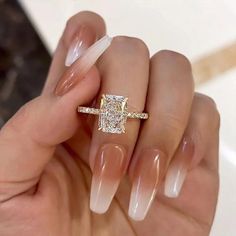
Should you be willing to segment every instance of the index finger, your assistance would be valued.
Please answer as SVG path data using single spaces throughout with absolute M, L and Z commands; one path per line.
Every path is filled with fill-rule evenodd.
M 106 28 L 105 23 L 102 17 L 95 13 L 87 11 L 82 11 L 71 17 L 67 22 L 66 27 L 56 49 L 49 72 L 48 77 L 43 90 L 43 93 L 49 93 L 53 91 L 59 79 L 65 70 L 66 68 L 65 63 L 68 66 L 78 59 L 81 54 L 97 40 L 104 36 L 106 33 Z

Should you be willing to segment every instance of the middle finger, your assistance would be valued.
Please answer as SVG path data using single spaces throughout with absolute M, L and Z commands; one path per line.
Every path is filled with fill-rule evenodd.
M 149 73 L 149 53 L 147 47 L 141 40 L 128 37 L 119 36 L 114 38 L 110 47 L 101 58 L 98 64 L 99 71 L 101 72 L 102 82 L 100 93 L 98 96 L 98 101 L 99 103 L 103 94 L 118 95 L 128 98 L 128 111 L 142 112 L 144 108 L 145 104 Z M 136 142 L 139 130 L 140 121 L 136 119 L 128 119 L 125 126 L 125 133 L 119 134 L 106 133 L 98 130 L 98 120 L 97 117 L 95 121 L 90 153 L 90 164 L 93 174 L 91 190 L 90 205 L 91 210 L 98 213 L 104 213 L 108 208 L 119 185 L 120 181 L 126 170 Z

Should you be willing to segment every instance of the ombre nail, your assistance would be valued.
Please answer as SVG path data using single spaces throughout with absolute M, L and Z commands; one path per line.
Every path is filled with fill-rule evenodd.
M 94 212 L 101 214 L 106 212 L 108 209 L 116 192 L 119 185 L 120 181 L 124 174 L 125 166 L 126 152 L 123 146 L 113 144 L 106 144 L 100 148 L 96 157 L 93 172 L 90 201 L 90 209 Z
M 192 159 L 194 151 L 194 146 L 192 140 L 188 139 L 189 138 L 184 138 L 174 157 L 174 158 L 169 167 L 166 175 L 165 184 L 165 190 L 164 192 L 166 196 L 171 198 L 175 198 L 179 196 L 181 190 L 187 175 L 188 169 L 192 161 Z
M 129 216 L 136 221 L 140 221 L 144 219 L 147 213 L 156 194 L 159 178 L 160 168 L 160 164 L 161 160 L 165 157 L 164 153 L 159 150 L 155 149 L 147 149 L 142 151 L 141 155 L 138 158 L 137 162 L 135 166 L 135 173 L 133 177 L 133 180 L 130 200 L 129 209 Z
M 95 39 L 95 35 L 94 33 L 89 27 L 82 25 L 80 28 L 79 32 L 75 35 L 73 40 L 68 50 L 67 56 L 65 61 L 65 65 L 68 66 L 69 66 L 75 62 L 89 47 L 90 46 L 94 43 Z
M 99 40 L 86 50 L 86 51 L 77 61 L 73 63 L 71 67 L 66 70 L 58 84 L 55 90 L 55 95 L 60 96 L 64 95 L 65 94 L 71 90 L 86 74 L 96 62 L 97 60 L 104 52 L 110 45 L 112 40 L 109 36 L 105 36 Z

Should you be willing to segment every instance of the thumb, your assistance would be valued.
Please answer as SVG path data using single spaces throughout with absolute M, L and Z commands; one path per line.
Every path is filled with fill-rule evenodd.
M 6 124 L 0 132 L 0 201 L 4 201 L 10 197 L 25 191 L 36 183 L 45 166 L 51 158 L 56 146 L 70 138 L 76 131 L 80 123 L 77 113 L 77 107 L 91 101 L 95 96 L 99 88 L 100 80 L 98 70 L 93 66 L 97 59 L 110 44 L 103 41 L 109 38 L 105 38 L 98 41 L 88 49 L 86 53 L 67 70 L 59 82 L 60 86 L 64 84 L 60 81 L 66 81 L 67 76 L 73 84 L 73 88 L 68 89 L 68 83 L 66 83 L 67 89 L 67 93 L 64 92 L 62 96 L 51 94 L 42 95 L 23 106 Z M 20 188 L 14 189 L 15 183 L 22 183 Z

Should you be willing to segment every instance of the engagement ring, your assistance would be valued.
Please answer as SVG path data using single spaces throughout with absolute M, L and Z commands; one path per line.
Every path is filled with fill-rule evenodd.
M 127 98 L 123 96 L 111 95 L 106 94 L 102 96 L 100 105 L 100 109 L 80 106 L 78 108 L 78 112 L 83 113 L 91 114 L 95 115 L 99 115 L 99 119 L 98 130 L 100 130 L 107 133 L 114 133 L 118 134 L 125 133 L 125 125 L 128 117 L 129 118 L 144 119 L 148 119 L 148 113 L 129 112 L 127 107 L 128 98 Z

